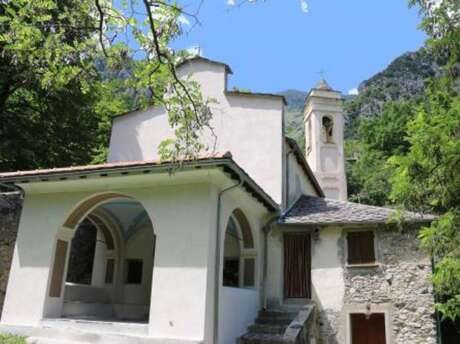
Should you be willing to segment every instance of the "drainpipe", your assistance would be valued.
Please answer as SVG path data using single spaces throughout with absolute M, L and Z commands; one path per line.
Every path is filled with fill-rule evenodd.
M 262 292 L 263 308 L 266 309 L 267 307 L 267 303 L 266 290 L 267 286 L 268 264 L 268 236 L 270 233 L 273 227 L 273 223 L 278 219 L 278 216 L 274 216 L 276 217 L 271 218 L 262 228 L 264 235 L 264 245 L 263 268 L 263 277 Z
M 214 283 L 215 287 L 214 298 L 214 320 L 213 343 L 218 344 L 219 336 L 219 313 L 220 281 L 220 274 L 221 238 L 220 224 L 221 214 L 221 209 L 222 197 L 225 193 L 242 185 L 243 181 L 241 177 L 242 176 L 238 176 L 239 182 L 227 188 L 220 191 L 218 195 L 217 201 L 216 226 L 216 249 L 215 258 L 216 256 L 215 265 L 215 279 Z

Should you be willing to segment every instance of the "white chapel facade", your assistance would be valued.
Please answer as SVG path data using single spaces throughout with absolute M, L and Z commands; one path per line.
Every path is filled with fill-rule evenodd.
M 178 66 L 178 75 L 194 77 L 205 96 L 216 100 L 211 106 L 214 136 L 204 130 L 202 140 L 215 149 L 179 165 L 170 161 L 160 161 L 157 149 L 160 142 L 173 136 L 165 109 L 152 107 L 113 118 L 109 157 L 106 164 L 0 174 L 0 183 L 22 190 L 23 206 L 0 324 L 0 331 L 24 334 L 43 344 L 49 339 L 79 343 L 128 343 L 241 344 L 284 342 L 290 343 L 363 344 L 371 337 L 374 344 L 398 344 L 435 343 L 435 323 L 432 314 L 434 301 L 429 278 L 431 267 L 430 259 L 418 249 L 416 231 L 401 231 L 392 223 L 396 210 L 348 202 L 344 158 L 344 119 L 341 94 L 322 81 L 306 97 L 304 112 L 306 152 L 302 151 L 294 140 L 285 136 L 285 99 L 280 95 L 231 91 L 227 90 L 227 78 L 232 71 L 228 65 L 196 56 Z M 403 212 L 401 216 L 414 229 L 432 219 L 418 214 Z M 411 313 L 400 304 L 410 304 L 417 312 Z M 421 327 L 411 327 L 418 319 L 424 319 Z

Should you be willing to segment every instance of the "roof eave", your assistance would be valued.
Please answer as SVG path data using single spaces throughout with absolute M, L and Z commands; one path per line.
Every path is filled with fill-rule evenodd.
M 279 212 L 279 206 L 243 169 L 236 164 L 231 157 L 225 157 L 221 158 L 212 158 L 200 160 L 194 160 L 185 162 L 180 165 L 175 162 L 169 162 L 154 164 L 142 164 L 131 166 L 125 166 L 106 168 L 96 168 L 92 170 L 56 172 L 51 171 L 43 174 L 3 177 L 0 178 L 0 184 L 17 185 L 53 181 L 64 181 L 72 179 L 85 179 L 89 177 L 106 178 L 104 177 L 123 176 L 136 174 L 159 173 L 169 173 L 173 170 L 179 168 L 183 170 L 187 170 L 196 168 L 211 167 L 224 168 L 224 172 L 230 175 L 231 179 L 240 180 L 244 189 L 250 194 L 263 204 L 266 209 L 272 212 Z

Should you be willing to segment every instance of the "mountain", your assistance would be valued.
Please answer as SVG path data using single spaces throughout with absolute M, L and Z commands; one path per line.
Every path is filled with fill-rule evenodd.
M 424 47 L 417 51 L 403 54 L 390 63 L 387 68 L 361 83 L 358 88 L 359 92 L 358 96 L 345 96 L 344 108 L 346 119 L 345 137 L 350 138 L 356 136 L 356 129 L 359 118 L 380 115 L 384 103 L 390 101 L 416 99 L 422 95 L 424 88 L 425 80 L 441 73 L 442 61 L 437 61 L 433 54 Z M 295 90 L 287 90 L 278 93 L 285 97 L 288 104 L 286 110 L 286 134 L 296 140 L 304 148 L 304 130 L 302 110 L 307 92 Z

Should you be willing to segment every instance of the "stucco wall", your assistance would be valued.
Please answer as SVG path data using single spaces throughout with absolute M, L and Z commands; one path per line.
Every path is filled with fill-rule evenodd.
M 286 172 L 288 185 L 287 186 L 288 195 L 287 196 L 287 208 L 294 202 L 302 195 L 308 195 L 317 196 L 317 193 L 312 184 L 310 180 L 305 174 L 294 154 L 290 150 L 287 144 L 285 144 L 285 150 L 288 158 L 286 159 L 287 163 L 287 167 L 288 171 Z
M 351 312 L 364 313 L 369 305 L 372 312 L 385 313 L 387 318 L 388 344 L 397 344 L 436 343 L 435 331 L 433 290 L 430 282 L 431 266 L 428 256 L 420 249 L 416 229 L 402 231 L 385 227 L 375 229 L 378 266 L 369 268 L 346 267 L 346 229 L 332 228 L 321 229 L 313 242 L 312 279 L 314 298 L 320 308 L 320 330 L 322 343 L 333 344 L 349 343 L 348 317 Z
M 253 323 L 260 309 L 260 296 L 257 290 L 224 287 L 222 290 L 222 299 L 220 307 L 221 310 L 220 325 L 221 330 L 219 344 L 234 344 L 237 342 L 237 338 L 247 332 L 248 325 Z
M 207 171 L 201 170 L 179 173 L 173 175 L 145 175 L 72 181 L 39 183 L 31 183 L 24 187 L 26 192 L 22 217 L 14 252 L 5 305 L 1 322 L 6 325 L 38 326 L 43 318 L 60 316 L 63 292 L 60 298 L 48 296 L 51 273 L 57 236 L 61 237 L 71 230 L 62 227 L 67 218 L 81 202 L 104 192 L 114 192 L 134 199 L 141 203 L 150 217 L 156 236 L 156 247 L 153 271 L 150 308 L 149 336 L 156 338 L 208 342 L 212 340 L 214 328 L 215 265 L 216 259 L 215 245 L 216 233 L 220 232 L 222 246 L 226 225 L 230 214 L 237 208 L 243 211 L 253 231 L 255 250 L 262 249 L 261 228 L 268 217 L 267 210 L 242 188 L 236 188 L 226 193 L 222 198 L 219 231 L 217 231 L 217 202 L 219 191 L 236 183 L 218 170 Z M 253 305 L 250 312 L 258 311 L 260 304 L 259 290 L 261 283 L 262 257 L 256 253 L 256 283 L 252 295 Z M 146 241 L 140 232 L 133 249 L 126 252 L 134 254 L 141 241 Z M 219 289 L 222 298 L 222 272 L 221 268 Z M 146 295 L 142 294 L 137 295 L 143 300 Z M 220 263 L 222 268 L 222 250 Z
M 282 203 L 283 157 L 283 118 L 284 106 L 281 98 L 274 98 L 226 93 L 226 72 L 223 66 L 197 61 L 180 68 L 180 75 L 187 75 L 193 71 L 193 77 L 200 85 L 205 96 L 212 98 L 215 102 L 210 107 L 213 114 L 212 125 L 217 142 L 209 130 L 204 130 L 202 134 L 202 141 L 208 144 L 208 148 L 212 151 L 223 153 L 230 151 L 235 161 L 278 203 Z M 108 162 L 118 161 L 155 160 L 159 158 L 157 148 L 164 139 L 174 137 L 173 132 L 169 126 L 166 111 L 161 108 L 150 108 L 113 119 L 113 123 Z
M 157 247 L 153 279 L 156 285 L 152 290 L 152 299 L 150 307 L 151 326 L 150 335 L 163 338 L 186 338 L 200 340 L 204 339 L 205 309 L 207 302 L 207 283 L 209 240 L 209 233 L 214 215 L 210 213 L 209 186 L 197 184 L 185 186 L 157 187 L 151 189 L 145 185 L 141 188 L 132 188 L 120 191 L 140 201 L 151 217 L 157 236 Z M 56 234 L 66 217 L 78 202 L 90 196 L 91 192 L 78 192 L 68 193 L 62 192 L 50 194 L 26 194 L 20 228 L 18 234 L 2 320 L 3 324 L 37 325 L 44 316 L 56 316 L 55 302 L 49 298 L 47 290 Z M 185 216 L 177 216 L 178 212 Z
M 154 250 L 154 239 L 153 237 L 155 229 L 148 226 L 143 226 L 127 240 L 125 248 L 124 264 L 126 264 L 126 259 L 141 259 L 143 264 L 142 283 L 137 285 L 123 283 L 123 298 L 120 303 L 126 304 L 145 305 L 149 304 L 150 300 L 154 257 L 153 258 Z

